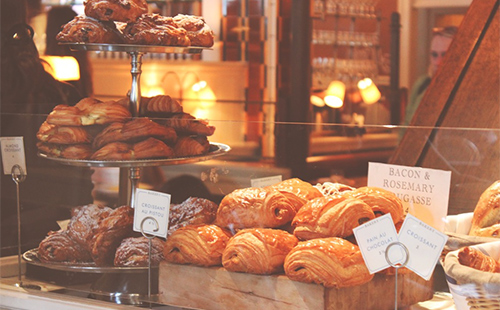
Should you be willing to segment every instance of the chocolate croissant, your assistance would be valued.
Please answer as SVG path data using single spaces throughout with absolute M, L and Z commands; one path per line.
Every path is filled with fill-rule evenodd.
M 283 271 L 283 264 L 286 256 L 298 242 L 296 237 L 283 230 L 263 228 L 251 228 L 241 230 L 230 239 L 222 255 L 222 263 L 225 269 L 230 271 L 257 274 L 275 274 Z
M 308 201 L 319 197 L 323 197 L 320 191 L 309 183 L 297 178 L 291 178 L 293 179 L 288 179 L 271 186 L 270 187 L 279 191 L 285 195 L 293 204 L 296 211 L 297 211 Z
M 75 17 L 71 21 L 64 25 L 61 31 L 56 36 L 57 41 L 64 42 L 87 43 L 99 43 L 116 44 L 123 43 L 124 39 L 120 32 L 118 30 L 113 22 L 103 22 L 88 16 L 84 16 L 80 15 Z
M 374 277 L 369 272 L 363 260 L 361 252 L 357 246 L 344 239 L 335 238 L 314 239 L 301 242 L 289 252 L 284 263 L 284 269 L 286 274 L 291 280 L 303 282 L 320 284 L 326 287 L 332 287 L 339 288 L 360 285 L 368 282 Z
M 488 237 L 495 237 L 500 238 L 500 181 L 496 181 L 491 185 L 482 193 L 474 210 L 473 217 L 471 223 L 471 229 L 468 235 Z
M 189 225 L 181 228 L 172 233 L 167 239 L 164 249 L 164 256 L 166 261 L 179 264 L 190 264 L 200 266 L 220 266 L 223 252 L 231 236 L 229 232 L 224 229 L 212 224 L 208 225 Z
M 376 217 L 370 206 L 361 200 L 358 199 L 348 198 L 338 195 L 336 196 L 328 196 L 314 199 L 306 203 L 297 213 L 292 222 L 292 226 L 295 227 L 294 234 L 301 240 L 330 237 L 347 237 L 353 234 L 353 229 L 358 226 Z
M 218 208 L 216 222 L 219 226 L 234 229 L 262 227 L 273 228 L 282 226 L 290 222 L 296 214 L 294 207 L 287 197 L 279 191 L 268 188 L 261 188 L 249 187 L 251 188 L 238 189 L 225 196 L 220 203 Z
M 342 194 L 343 196 L 353 198 L 359 199 L 363 201 L 371 207 L 376 217 L 378 217 L 390 213 L 395 224 L 403 220 L 404 216 L 404 211 L 402 203 L 400 199 L 393 193 L 387 190 L 381 188 L 373 187 L 361 187 L 351 191 L 347 191 Z
M 500 273 L 500 263 L 491 257 L 485 254 L 478 249 L 472 247 L 468 247 L 461 248 L 458 253 L 458 259 L 460 264 L 482 271 L 489 272 Z

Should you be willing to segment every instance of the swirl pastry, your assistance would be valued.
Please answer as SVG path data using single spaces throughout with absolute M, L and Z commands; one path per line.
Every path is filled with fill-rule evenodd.
M 187 35 L 186 30 L 180 27 L 174 22 L 172 17 L 168 17 L 157 14 L 144 14 L 132 23 L 128 23 L 126 27 L 123 29 L 123 33 L 128 43 L 133 44 L 149 45 L 170 46 L 190 46 L 190 41 Z
M 107 144 L 93 153 L 90 159 L 95 160 L 133 160 L 140 159 L 163 158 L 172 158 L 174 155 L 173 149 L 160 140 L 153 138 L 147 138 L 147 139 L 133 144 L 121 142 L 113 142 Z
M 347 237 L 353 234 L 353 229 L 358 226 L 376 217 L 370 206 L 361 200 L 358 199 L 348 198 L 338 195 L 336 196 L 327 196 L 314 199 L 306 203 L 297 213 L 292 222 L 292 226 L 296 228 L 294 230 L 294 235 L 301 240 L 330 237 Z
M 473 217 L 471 223 L 471 229 L 468 235 L 488 237 L 495 237 L 500 238 L 500 181 L 496 181 L 491 185 L 482 193 L 474 210 Z
M 70 159 L 83 160 L 90 159 L 93 153 L 93 151 L 90 144 L 75 144 L 69 145 L 57 144 L 53 144 L 38 142 L 37 147 L 39 151 L 49 156 L 54 157 Z
M 180 135 L 196 135 L 211 136 L 215 131 L 215 126 L 209 126 L 207 121 L 203 120 L 197 119 L 193 116 L 187 113 L 181 113 L 173 116 L 167 119 L 161 120 L 164 125 L 170 127 L 174 128 Z
M 357 246 L 344 239 L 332 237 L 334 238 L 314 239 L 301 242 L 289 252 L 284 263 L 284 269 L 286 274 L 291 280 L 303 282 L 320 284 L 326 287 L 332 287 L 339 288 L 360 285 L 370 281 L 374 277 L 369 272 L 363 260 L 361 252 Z
M 164 256 L 166 261 L 179 264 L 190 264 L 200 266 L 220 266 L 222 254 L 231 235 L 228 231 L 213 224 L 207 225 L 189 225 L 176 230 L 172 235 L 167 238 L 164 249 Z
M 282 230 L 263 228 L 252 228 L 241 230 L 230 239 L 222 255 L 222 263 L 225 269 L 230 271 L 257 274 L 274 274 L 282 272 L 285 258 L 290 251 L 297 245 L 298 241 L 296 237 Z
M 249 187 L 251 188 L 238 189 L 225 196 L 220 203 L 218 208 L 216 222 L 220 226 L 235 229 L 261 227 L 274 228 L 282 226 L 288 223 L 292 220 L 296 213 L 293 205 L 281 192 L 267 188 L 261 188 Z
M 69 236 L 76 242 L 85 248 L 90 252 L 93 245 L 92 240 L 102 220 L 108 216 L 112 212 L 112 208 L 93 204 L 81 206 L 75 215 L 71 219 L 68 225 L 67 231 Z
M 210 144 L 206 136 L 185 136 L 179 138 L 173 148 L 175 153 L 176 157 L 183 157 L 200 155 L 207 154 L 210 149 Z
M 111 124 L 98 134 L 93 141 L 93 146 L 95 149 L 99 149 L 111 142 L 131 142 L 131 143 L 146 139 L 148 137 L 152 137 L 165 142 L 175 142 L 177 135 L 174 129 L 169 127 L 163 126 L 155 122 L 148 118 L 135 118 L 124 123 L 118 122 Z
M 133 220 L 134 210 L 128 206 L 122 206 L 111 211 L 108 216 L 101 220 L 97 229 L 96 230 L 91 242 L 92 243 L 91 254 L 92 258 L 97 266 L 112 266 L 114 261 L 115 252 L 123 239 L 131 236 L 133 232 L 132 228 L 133 224 Z
M 71 263 L 92 262 L 90 253 L 87 249 L 76 242 L 68 235 L 67 231 L 60 230 L 56 232 L 51 232 L 45 239 L 40 242 L 38 249 L 38 258 L 43 262 L 64 262 Z
M 384 215 L 390 213 L 395 224 L 403 220 L 404 216 L 404 211 L 402 203 L 400 199 L 393 193 L 387 190 L 381 188 L 371 187 L 361 187 L 352 191 L 348 191 L 342 194 L 344 196 L 350 198 L 354 198 L 359 199 L 363 201 L 371 207 L 376 217 Z
M 51 124 L 44 122 L 40 127 L 37 133 L 37 137 L 40 141 L 48 143 L 61 144 L 73 144 L 90 143 L 93 138 L 85 128 L 81 127 L 77 127 L 59 126 Z
M 144 267 L 149 266 L 149 239 L 142 236 L 140 237 L 131 237 L 123 239 L 116 250 L 114 260 L 114 266 L 123 267 Z M 153 238 L 151 241 L 151 266 L 158 266 L 163 259 L 164 242 L 159 238 Z
M 203 17 L 191 15 L 177 14 L 173 19 L 179 26 L 183 28 L 187 31 L 187 35 L 190 40 L 191 46 L 210 47 L 214 45 L 214 34 L 210 27 L 206 23 Z
M 62 105 L 57 105 L 48 116 L 46 121 L 50 124 L 64 126 L 85 126 L 98 124 L 101 125 L 116 122 L 124 122 L 131 118 L 131 113 L 127 108 L 113 101 L 107 102 L 102 102 L 96 99 L 90 98 L 84 98 L 74 106 Z
M 459 250 L 458 255 L 458 259 L 460 264 L 482 271 L 489 272 L 500 273 L 500 263 L 491 257 L 485 254 L 478 249 L 471 247 L 464 247 Z
M 56 40 L 61 42 L 90 43 L 98 43 L 119 44 L 124 42 L 124 38 L 118 30 L 113 22 L 102 22 L 96 19 L 86 16 L 80 16 L 82 15 L 74 17 L 74 19 L 64 25 L 62 29 L 56 36 Z
M 135 21 L 139 16 L 148 12 L 148 6 L 146 0 L 84 0 L 84 9 L 85 15 L 101 21 L 115 21 L 127 23 Z
M 319 190 L 314 187 L 309 183 L 301 180 L 297 178 L 291 178 L 283 181 L 270 187 L 279 191 L 287 197 L 293 204 L 296 211 L 297 211 L 308 201 L 323 196 Z
M 215 221 L 218 205 L 215 203 L 207 199 L 194 197 L 190 197 L 179 204 L 175 204 L 170 206 L 168 235 L 170 235 L 179 228 L 189 225 L 196 224 L 211 224 Z

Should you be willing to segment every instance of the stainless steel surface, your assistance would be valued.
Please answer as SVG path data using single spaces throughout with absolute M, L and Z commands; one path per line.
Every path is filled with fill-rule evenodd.
M 87 51 L 99 51 L 122 52 L 126 52 L 131 53 L 135 52 L 142 53 L 166 53 L 189 54 L 198 54 L 205 50 L 210 50 L 210 48 L 199 47 L 191 46 L 187 47 L 171 46 L 142 45 L 126 44 L 114 44 L 94 43 L 72 42 L 68 43 L 64 42 L 60 42 L 59 44 L 69 46 L 72 50 Z
M 134 160 L 112 161 L 85 160 L 71 159 L 52 157 L 39 151 L 38 156 L 64 164 L 73 166 L 88 167 L 136 167 L 159 166 L 178 165 L 199 162 L 208 160 L 225 154 L 230 151 L 231 148 L 227 145 L 221 143 L 211 142 L 210 145 L 210 149 L 209 153 L 203 155 L 177 158 L 155 159 Z

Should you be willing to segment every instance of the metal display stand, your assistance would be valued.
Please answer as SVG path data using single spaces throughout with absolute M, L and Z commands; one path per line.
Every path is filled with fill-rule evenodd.
M 407 264 L 409 260 L 409 252 L 407 248 L 403 243 L 399 242 L 394 242 L 390 244 L 386 247 L 385 254 L 385 258 L 391 267 L 395 268 L 395 292 L 394 296 L 395 300 L 395 308 L 393 309 L 397 310 L 398 308 L 398 272 L 399 268 L 405 267 Z M 395 263 L 390 260 L 389 255 L 389 250 L 394 246 L 398 246 L 403 249 L 405 254 L 404 261 L 401 263 Z

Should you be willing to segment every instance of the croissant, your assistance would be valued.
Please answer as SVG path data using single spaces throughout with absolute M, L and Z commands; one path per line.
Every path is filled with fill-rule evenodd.
M 291 178 L 283 181 L 277 184 L 270 186 L 271 188 L 279 191 L 287 197 L 293 204 L 296 211 L 297 211 L 308 201 L 323 196 L 320 191 L 309 183 L 301 180 L 297 178 Z
M 187 113 L 180 113 L 164 120 L 163 121 L 165 126 L 171 127 L 175 129 L 179 134 L 184 135 L 194 135 L 211 136 L 215 131 L 215 126 L 209 126 L 207 121 L 203 120 L 197 119 L 193 116 Z
M 92 262 L 90 253 L 87 249 L 76 242 L 68 235 L 67 231 L 60 230 L 60 231 L 50 233 L 47 237 L 40 242 L 37 255 L 41 262 L 66 262 L 71 263 Z
M 292 220 L 296 213 L 294 207 L 288 199 L 281 192 L 267 188 L 261 188 L 249 187 L 251 188 L 238 189 L 225 196 L 219 205 L 217 213 L 216 222 L 219 226 L 234 229 L 260 227 L 276 228 L 286 224 Z
M 93 139 L 91 135 L 87 132 L 85 128 L 81 127 L 64 127 L 58 126 L 44 122 L 40 127 L 37 133 L 37 139 L 43 142 L 49 143 L 60 144 L 71 144 L 90 143 Z
M 163 257 L 164 242 L 160 238 L 156 238 L 151 239 L 151 250 L 149 244 L 149 239 L 142 236 L 140 237 L 131 237 L 123 239 L 116 250 L 114 261 L 114 266 L 123 267 L 144 267 L 149 266 L 149 252 L 151 251 L 151 266 L 158 266 Z
M 222 255 L 222 263 L 225 269 L 230 271 L 257 274 L 275 274 L 283 271 L 283 264 L 286 256 L 298 242 L 297 238 L 287 232 L 282 230 L 263 228 L 252 228 L 241 230 L 230 239 Z
M 91 157 L 92 160 L 132 160 L 139 159 L 162 158 L 172 158 L 174 154 L 173 150 L 163 142 L 154 138 L 149 138 L 145 140 L 132 144 L 120 142 L 113 142 L 106 145 L 95 152 Z
M 210 149 L 210 144 L 206 136 L 195 136 L 193 137 L 187 136 L 178 139 L 173 149 L 176 157 L 184 157 L 200 155 L 207 154 Z
M 351 191 L 347 191 L 342 194 L 343 196 L 348 197 L 360 199 L 370 206 L 371 206 L 376 217 L 390 213 L 392 217 L 394 223 L 400 222 L 404 217 L 404 211 L 402 203 L 400 199 L 393 193 L 387 190 L 381 188 L 373 187 L 361 187 Z
M 42 153 L 49 156 L 70 159 L 81 160 L 90 159 L 93 153 L 92 149 L 90 144 L 73 144 L 69 145 L 59 144 L 53 144 L 41 142 L 38 142 L 37 145 L 38 150 Z
M 478 249 L 471 247 L 466 246 L 460 249 L 458 253 L 458 259 L 461 264 L 481 271 L 490 272 L 500 273 L 500 262 L 496 261 L 491 257 L 485 254 Z
M 500 238 L 500 181 L 496 181 L 482 193 L 474 210 L 473 217 L 471 223 L 471 229 L 469 235 Z
M 361 200 L 358 199 L 348 198 L 338 195 L 336 196 L 328 196 L 314 199 L 306 203 L 297 213 L 292 222 L 292 226 L 295 227 L 294 234 L 301 240 L 329 237 L 347 237 L 353 234 L 353 229 L 367 221 L 374 219 L 375 215 L 370 206 Z
M 295 247 L 290 252 L 285 259 L 284 266 L 285 273 L 291 280 L 303 282 L 320 284 L 326 287 L 334 287 L 339 288 L 360 285 L 368 282 L 374 277 L 369 272 L 363 260 L 361 252 L 357 246 L 344 239 L 333 237 L 334 238 L 314 239 L 301 242 Z
M 84 0 L 84 9 L 85 15 L 102 21 L 115 21 L 127 23 L 135 21 L 139 16 L 148 12 L 148 6 L 146 0 Z
M 167 239 L 164 249 L 164 256 L 166 261 L 179 264 L 191 264 L 199 266 L 220 266 L 223 252 L 231 236 L 229 232 L 224 229 L 212 224 L 206 225 L 190 225 L 180 228 L 174 232 Z

